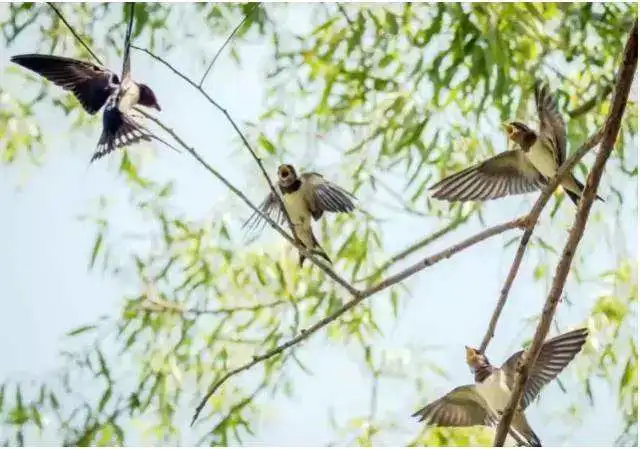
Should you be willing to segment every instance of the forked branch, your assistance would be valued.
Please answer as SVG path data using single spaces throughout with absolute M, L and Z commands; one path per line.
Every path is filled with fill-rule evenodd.
M 579 203 L 575 219 L 556 270 L 550 291 L 543 307 L 542 313 L 531 345 L 525 352 L 522 363 L 518 366 L 515 387 L 498 426 L 493 446 L 503 446 L 507 434 L 516 409 L 521 400 L 530 367 L 535 363 L 548 332 L 570 270 L 571 264 L 577 248 L 583 235 L 592 205 L 596 197 L 596 192 L 604 170 L 605 165 L 613 150 L 619 131 L 637 64 L 638 43 L 637 45 L 637 20 L 636 20 L 630 34 L 624 50 L 623 59 L 619 68 L 611 106 L 604 127 L 602 138 L 602 143 L 593 166 L 587 178 L 582 198 Z

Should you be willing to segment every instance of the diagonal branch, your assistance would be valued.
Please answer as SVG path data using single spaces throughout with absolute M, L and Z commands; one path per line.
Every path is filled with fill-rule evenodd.
M 479 349 L 481 352 L 485 352 L 488 345 L 494 334 L 497 323 L 508 298 L 509 293 L 520 267 L 522 260 L 527 249 L 529 241 L 539 217 L 551 196 L 560 183 L 561 177 L 566 173 L 570 172 L 573 167 L 594 147 L 600 143 L 603 134 L 601 129 L 593 135 L 568 159 L 560 166 L 557 174 L 544 189 L 528 215 L 527 220 L 527 224 L 509 272 L 502 289 L 489 325 Z
M 307 329 L 303 330 L 296 336 L 274 348 L 260 355 L 255 355 L 251 360 L 228 372 L 219 378 L 196 407 L 191 423 L 193 425 L 209 399 L 227 380 L 234 376 L 250 369 L 254 366 L 267 360 L 302 342 L 319 330 L 325 327 L 359 304 L 365 299 L 402 281 L 420 271 L 452 256 L 482 241 L 511 229 L 522 227 L 525 222 L 525 218 L 519 218 L 487 229 L 411 266 L 403 271 L 384 280 L 365 291 L 353 295 L 353 299 L 345 303 L 342 307 L 331 314 L 323 318 Z
M 548 332 L 558 303 L 569 273 L 572 261 L 585 229 L 591 208 L 596 196 L 596 191 L 602 176 L 605 165 L 612 152 L 620 127 L 637 64 L 638 43 L 637 28 L 638 23 L 636 19 L 625 47 L 623 60 L 618 71 L 618 76 L 609 113 L 605 123 L 601 146 L 593 166 L 587 178 L 582 198 L 579 203 L 575 219 L 566 242 L 561 258 L 557 266 L 552 285 L 544 305 L 540 319 L 531 346 L 526 350 L 522 361 L 519 365 L 515 386 L 508 404 L 499 423 L 494 442 L 494 446 L 502 446 L 505 439 L 516 409 L 521 400 L 530 367 L 535 363 Z

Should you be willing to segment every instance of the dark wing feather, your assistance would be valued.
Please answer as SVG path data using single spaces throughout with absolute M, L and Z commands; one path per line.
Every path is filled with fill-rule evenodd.
M 286 220 L 279 203 L 274 193 L 275 192 L 270 192 L 262 203 L 258 207 L 264 214 L 269 216 L 278 223 L 285 224 Z M 253 230 L 259 229 L 261 230 L 267 222 L 267 221 L 263 219 L 261 215 L 254 211 L 254 212 L 246 221 L 242 227 L 246 229 L 249 232 Z
M 121 122 L 117 129 L 110 131 L 108 127 L 104 127 L 103 132 L 101 136 L 96 150 L 91 159 L 92 162 L 110 153 L 116 149 L 127 146 L 142 141 L 150 141 L 155 137 L 148 130 L 141 125 L 135 122 L 132 118 L 125 114 L 123 114 L 116 108 L 113 112 L 121 115 Z
M 479 425 L 493 426 L 497 420 L 487 411 L 485 401 L 477 392 L 473 385 L 465 385 L 454 389 L 444 396 L 415 412 L 412 416 L 417 417 L 428 425 L 443 427 L 465 427 Z
M 433 197 L 439 199 L 451 201 L 461 201 L 488 200 L 500 198 L 509 195 L 514 195 L 528 193 L 542 188 L 545 184 L 537 171 L 522 155 L 520 151 L 513 150 L 499 154 L 476 165 L 461 171 L 442 180 L 430 187 L 429 190 L 434 190 Z
M 551 94 L 548 85 L 536 82 L 535 89 L 535 96 L 540 125 L 539 135 L 550 147 L 554 149 L 554 154 L 557 165 L 560 166 L 566 158 L 566 129 L 564 121 L 557 107 L 555 100 Z
M 12 56 L 11 61 L 37 73 L 50 81 L 66 90 L 71 91 L 89 114 L 94 114 L 101 109 L 109 97 L 115 90 L 119 81 L 117 75 L 106 69 L 90 63 L 73 59 L 49 55 L 33 54 Z
M 325 179 L 319 173 L 305 173 L 300 175 L 300 180 L 303 182 L 301 188 L 304 189 L 304 196 L 315 220 L 319 220 L 324 212 L 350 212 L 354 210 L 353 195 L 335 184 Z
M 551 339 L 544 343 L 541 349 L 539 356 L 529 374 L 529 378 L 526 382 L 521 404 L 523 411 L 532 402 L 546 385 L 558 376 L 563 369 L 573 360 L 576 355 L 582 348 L 588 335 L 588 329 L 582 328 L 561 335 Z M 518 362 L 524 353 L 524 351 L 519 351 L 511 356 L 501 367 L 507 374 L 507 382 L 510 389 L 514 388 L 516 371 Z

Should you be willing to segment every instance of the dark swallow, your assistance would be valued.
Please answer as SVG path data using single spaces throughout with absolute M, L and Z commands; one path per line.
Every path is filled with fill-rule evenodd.
M 298 175 L 294 167 L 285 163 L 278 168 L 278 180 L 277 187 L 280 191 L 288 214 L 294 226 L 296 235 L 305 248 L 313 251 L 331 263 L 330 259 L 326 253 L 320 246 L 312 230 L 312 218 L 316 221 L 320 219 L 324 212 L 350 212 L 354 210 L 353 196 L 347 191 L 325 179 L 320 174 L 312 172 Z M 278 201 L 272 191 L 259 207 L 261 211 L 282 224 L 287 224 L 286 219 Z M 254 212 L 242 227 L 255 228 L 260 224 L 264 225 L 265 221 L 258 213 Z M 299 263 L 301 267 L 306 257 L 300 254 Z
M 72 92 L 87 112 L 93 115 L 105 106 L 103 114 L 103 131 L 98 143 L 98 147 L 91 160 L 97 159 L 120 147 L 126 146 L 139 141 L 157 138 L 133 119 L 129 113 L 132 107 L 138 104 L 154 109 L 161 110 L 153 90 L 147 85 L 135 82 L 131 79 L 129 67 L 129 58 L 127 53 L 124 60 L 122 79 L 112 71 L 94 64 L 69 58 L 39 54 L 13 55 L 11 61 L 37 73 L 65 90 Z

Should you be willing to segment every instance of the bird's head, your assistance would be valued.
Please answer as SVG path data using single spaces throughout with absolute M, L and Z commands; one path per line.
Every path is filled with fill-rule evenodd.
M 514 121 L 503 124 L 503 127 L 505 130 L 509 139 L 525 149 L 529 148 L 534 143 L 537 138 L 536 132 L 521 122 Z
M 279 184 L 285 187 L 291 186 L 297 179 L 297 174 L 294 167 L 289 164 L 281 164 L 278 169 L 278 178 Z
M 152 89 L 148 86 L 144 84 L 139 84 L 140 96 L 139 103 L 147 107 L 154 108 L 161 112 L 161 108 Z
M 466 358 L 466 362 L 473 371 L 479 368 L 486 366 L 490 364 L 487 357 L 477 349 L 465 346 Z

